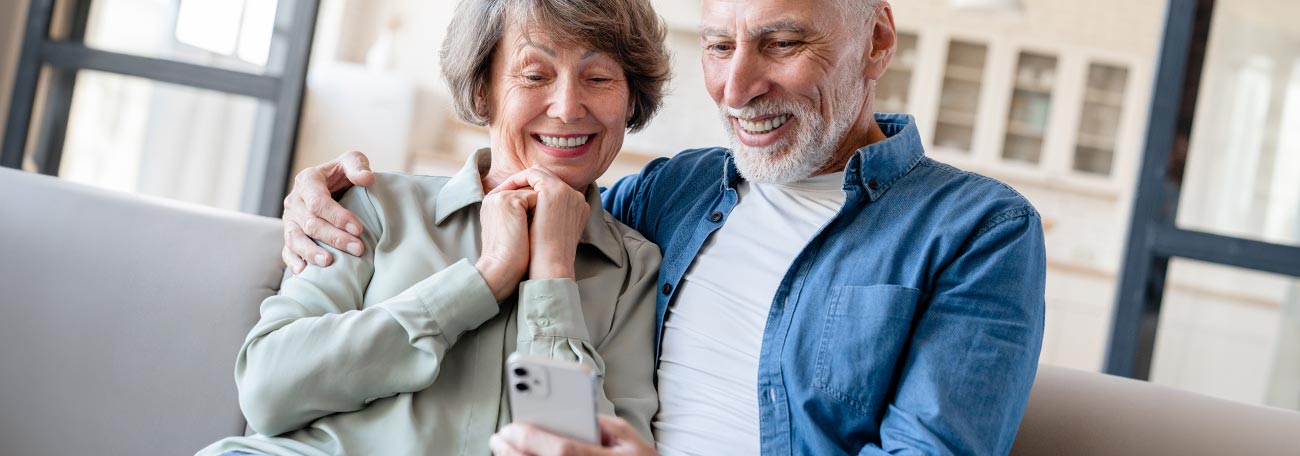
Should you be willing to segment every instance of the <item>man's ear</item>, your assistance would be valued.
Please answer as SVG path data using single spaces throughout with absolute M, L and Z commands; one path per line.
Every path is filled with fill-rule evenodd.
M 864 77 L 870 80 L 877 81 L 883 76 L 896 51 L 897 34 L 891 5 L 887 2 L 882 2 L 873 15 L 870 26 L 871 38 L 869 42 L 865 59 Z

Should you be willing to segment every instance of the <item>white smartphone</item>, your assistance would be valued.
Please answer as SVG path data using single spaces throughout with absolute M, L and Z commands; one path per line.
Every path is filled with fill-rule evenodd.
M 512 421 L 532 424 L 550 432 L 582 442 L 596 445 L 600 444 L 596 402 L 598 384 L 596 375 L 586 366 L 577 363 L 515 353 L 507 358 L 507 377 Z

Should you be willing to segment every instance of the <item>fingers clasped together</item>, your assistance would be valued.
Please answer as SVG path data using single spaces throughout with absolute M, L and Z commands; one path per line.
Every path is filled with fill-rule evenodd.
M 575 278 L 574 268 L 577 246 L 590 213 L 590 208 L 584 194 L 574 189 L 544 168 L 532 167 L 515 174 L 486 194 L 481 207 L 482 239 L 483 245 L 480 257 L 476 265 L 499 301 L 511 293 L 526 273 L 530 279 Z

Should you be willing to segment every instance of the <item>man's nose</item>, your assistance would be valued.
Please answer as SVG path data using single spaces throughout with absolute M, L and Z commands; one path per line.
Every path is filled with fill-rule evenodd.
M 737 52 L 731 60 L 724 91 L 724 101 L 728 107 L 739 108 L 746 106 L 754 99 L 766 93 L 770 89 L 769 80 L 766 74 L 766 67 L 761 57 L 747 52 Z
M 579 81 L 574 78 L 565 78 L 560 81 L 553 93 L 550 105 L 547 112 L 548 116 L 559 120 L 565 123 L 571 123 L 586 117 L 587 111 L 584 100 L 584 95 Z

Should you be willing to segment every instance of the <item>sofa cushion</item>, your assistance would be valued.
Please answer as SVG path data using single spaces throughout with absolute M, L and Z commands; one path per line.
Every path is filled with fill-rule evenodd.
M 95 189 L 0 167 L 0 345 L 0 454 L 38 455 L 109 454 L 190 454 L 223 436 L 243 434 L 245 424 L 237 404 L 233 375 L 234 360 L 247 330 L 257 321 L 259 301 L 276 292 L 283 274 L 279 254 L 282 244 L 277 220 Z
M 1130 379 L 1040 364 L 1025 416 L 1010 454 L 1019 455 L 1300 455 L 1300 412 L 1237 403 Z

